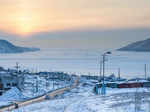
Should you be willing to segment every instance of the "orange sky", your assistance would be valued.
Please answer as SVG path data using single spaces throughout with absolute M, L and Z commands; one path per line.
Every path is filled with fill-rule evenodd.
M 149 27 L 150 25 L 150 6 L 149 8 L 150 1 L 148 0 L 0 0 L 0 29 L 4 31 L 18 34 L 22 35 L 26 35 L 30 33 L 36 32 L 49 31 L 53 31 L 78 28 L 85 28 L 90 27 L 88 28 L 94 27 L 109 28 L 144 27 Z

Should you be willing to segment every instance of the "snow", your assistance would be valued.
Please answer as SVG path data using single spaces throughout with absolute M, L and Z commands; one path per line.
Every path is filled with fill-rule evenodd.
M 3 106 L 11 104 L 11 102 L 8 102 L 0 101 L 0 106 Z
M 88 96 L 94 95 L 94 93 L 92 93 L 92 86 L 89 86 L 85 88 L 86 87 L 82 87 L 82 83 L 79 87 L 74 89 L 70 91 L 67 91 L 63 94 L 58 96 L 53 100 L 46 101 L 44 102 L 34 104 L 23 107 L 19 109 L 20 111 L 24 111 L 22 110 L 29 112 L 63 112 L 67 107 L 75 102 L 79 101 L 78 100 Z M 17 112 L 18 110 L 14 110 L 14 112 Z
M 68 81 L 54 80 L 54 81 L 50 79 L 48 81 L 46 78 L 38 76 L 39 75 L 34 76 L 33 74 L 33 76 L 28 74 L 26 74 L 25 80 L 25 84 L 23 89 L 22 90 L 22 94 L 27 97 L 31 97 L 30 98 L 38 96 L 43 94 L 49 91 L 50 91 L 60 88 L 70 85 L 70 83 L 72 82 Z M 38 82 L 38 86 L 37 84 Z M 53 85 L 54 83 L 54 87 Z
M 55 99 L 47 100 L 37 103 L 25 106 L 11 112 L 25 111 L 30 112 L 106 112 L 108 111 L 113 112 L 117 112 L 119 109 L 119 112 L 134 112 L 135 106 L 135 102 L 136 94 L 134 93 L 138 93 L 140 99 L 138 103 L 136 103 L 140 105 L 140 112 L 148 112 L 148 110 L 147 110 L 150 106 L 150 89 L 148 88 L 126 88 L 122 89 L 116 88 L 106 88 L 106 93 L 108 93 L 104 96 L 100 95 L 95 95 L 95 93 L 93 93 L 93 89 L 97 81 L 91 80 L 87 80 L 83 78 L 83 79 L 80 80 L 80 83 L 78 87 L 64 93 L 65 94 L 58 95 Z M 14 101 L 19 101 L 24 99 L 28 96 L 29 96 L 27 92 L 32 92 L 32 87 L 27 86 L 29 90 L 23 91 L 22 92 L 16 88 L 11 89 L 1 96 L 0 97 L 0 105 L 7 105 L 13 102 Z M 45 84 L 46 80 L 37 76 L 39 78 L 37 78 L 40 83 L 39 90 L 40 91 L 34 94 L 30 93 L 32 97 L 40 95 L 47 91 L 52 89 L 52 82 L 53 81 L 49 80 L 50 85 L 46 88 Z M 35 82 L 34 77 L 29 76 L 29 78 L 27 74 L 26 80 L 29 82 Z M 54 82 L 59 84 L 56 89 L 62 85 L 63 85 L 67 82 L 56 80 Z M 102 89 L 99 89 L 99 93 L 100 91 Z M 25 98 L 24 94 L 25 95 L 27 96 Z
M 133 112 L 135 104 L 134 103 L 134 94 L 137 88 L 127 89 L 107 88 L 107 94 L 104 96 L 98 95 L 98 96 L 93 93 L 93 88 L 95 84 L 93 84 L 93 80 L 90 81 L 84 80 L 80 83 L 79 87 L 58 96 L 53 100 L 46 101 L 26 106 L 19 109 L 20 111 L 35 112 L 108 112 L 106 111 L 115 112 Z M 21 69 L 29 69 L 29 71 L 35 71 L 36 69 L 42 71 L 64 71 L 78 74 L 82 75 L 90 73 L 93 75 L 99 74 L 99 52 L 95 51 L 78 51 L 74 52 L 74 50 L 58 50 L 47 49 L 36 52 L 17 54 L 0 54 L 1 60 L 0 66 L 9 67 L 14 67 L 17 61 L 21 65 Z M 106 64 L 106 76 L 115 72 L 117 75 L 118 71 L 117 72 L 118 65 L 121 69 L 121 76 L 129 78 L 134 77 L 144 77 L 143 68 L 144 64 L 150 64 L 149 59 L 149 53 L 136 53 L 136 58 L 134 53 L 126 53 L 114 52 L 109 58 L 108 62 Z M 5 105 L 9 104 L 13 101 L 20 100 L 24 99 L 24 96 L 31 97 L 38 96 L 50 90 L 53 90 L 52 81 L 49 81 L 49 86 L 47 87 L 45 86 L 46 80 L 38 77 L 39 83 L 40 84 L 38 93 L 35 90 L 36 80 L 31 76 L 27 76 L 27 82 L 35 84 L 32 86 L 28 86 L 21 92 L 17 88 L 13 88 L 1 96 L 0 97 L 0 105 Z M 149 103 L 149 96 L 145 96 L 147 101 L 141 104 L 141 109 L 145 112 L 149 111 L 150 104 Z M 59 83 L 54 89 L 63 87 L 67 83 L 58 81 L 54 81 L 54 83 Z M 150 90 L 146 88 L 139 88 L 138 91 L 139 93 L 149 92 Z M 149 69 L 146 74 L 150 73 Z M 88 83 L 88 85 L 84 85 L 84 83 Z M 17 112 L 19 110 L 13 110 Z
M 22 95 L 21 91 L 15 87 L 12 88 L 4 93 L 1 97 L 0 95 L 0 106 L 6 105 L 10 104 L 15 101 L 20 101 L 25 99 L 26 97 Z
M 143 88 L 121 89 L 117 89 L 107 88 L 107 93 L 105 96 L 99 95 L 95 95 L 93 92 L 93 88 L 95 84 L 90 81 L 83 80 L 78 87 L 70 91 L 68 91 L 63 94 L 58 96 L 54 99 L 52 100 L 48 100 L 43 102 L 37 103 L 23 107 L 22 107 L 17 110 L 12 111 L 15 112 L 19 111 L 36 112 L 109 112 L 134 112 L 135 106 L 135 92 L 139 92 L 137 93 L 140 94 L 142 100 L 139 101 L 141 101 L 140 110 L 141 108 L 140 112 L 148 112 L 148 109 L 150 105 L 150 90 L 147 88 Z M 84 85 L 85 82 L 88 85 Z M 148 91 L 148 95 L 147 93 Z
M 120 89 L 116 88 L 107 88 L 106 91 L 107 91 L 107 95 L 117 94 L 122 93 L 132 93 L 136 91 L 138 89 L 136 88 L 118 88 Z M 147 88 L 140 88 L 139 87 L 138 92 L 150 92 L 150 90 Z
M 9 101 L 7 100 L 11 101 L 23 99 L 25 98 L 20 91 L 20 90 L 15 87 L 13 87 L 9 90 L 5 92 L 7 93 L 5 93 L 1 96 L 0 97 L 0 101 Z
M 23 86 L 22 86 L 21 90 L 17 89 L 19 88 L 13 87 L 9 90 L 2 94 L 4 95 L 0 96 L 0 106 L 9 105 L 7 104 L 12 104 L 13 102 L 20 101 L 32 98 L 45 94 L 47 92 L 60 88 L 67 86 L 69 86 L 72 82 L 73 81 L 63 80 L 57 80 L 59 79 L 54 80 L 50 79 L 46 79 L 45 77 L 42 77 L 38 75 L 25 74 L 26 78 L 25 76 L 24 82 L 25 81 Z
M 135 106 L 135 91 L 139 91 L 137 92 L 143 97 L 144 97 L 142 101 L 141 99 L 141 106 L 140 106 L 142 111 L 139 112 L 148 112 L 148 111 L 150 99 L 150 95 L 146 96 L 143 95 L 145 91 L 146 92 L 150 92 L 147 88 L 133 88 L 131 89 L 120 89 L 122 90 L 116 89 L 107 89 L 107 92 L 108 94 L 104 96 L 99 95 L 95 96 L 96 95 L 92 96 L 85 97 L 81 99 L 80 99 L 76 102 L 69 106 L 65 111 L 66 112 L 109 112 L 118 112 L 116 111 L 123 112 L 134 112 Z M 144 100 L 145 100 L 149 100 L 149 102 L 144 102 Z

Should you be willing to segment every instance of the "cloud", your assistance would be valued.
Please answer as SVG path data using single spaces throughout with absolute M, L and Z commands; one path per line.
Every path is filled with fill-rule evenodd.
M 101 29 L 95 28 L 95 29 L 88 28 L 86 29 L 80 29 L 63 31 L 55 32 L 46 32 L 36 33 L 27 37 L 22 38 L 17 35 L 14 35 L 2 32 L 0 33 L 0 37 L 3 39 L 9 40 L 18 45 L 29 46 L 33 46 L 43 48 L 65 48 L 92 49 L 111 49 L 120 48 L 118 47 L 124 46 L 128 44 L 139 40 L 143 40 L 147 38 L 150 38 L 150 34 L 149 32 L 150 28 L 140 28 L 120 29 Z

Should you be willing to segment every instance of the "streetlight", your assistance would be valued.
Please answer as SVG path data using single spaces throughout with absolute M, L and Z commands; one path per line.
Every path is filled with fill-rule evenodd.
M 99 70 L 100 68 L 99 72 L 100 78 L 99 77 L 99 82 L 101 82 L 102 76 L 102 65 L 103 61 L 101 59 L 100 61 L 100 65 L 99 68 L 100 66 Z
M 107 54 L 111 54 L 111 52 L 106 52 L 102 55 L 103 59 L 102 62 L 103 60 L 103 79 L 101 91 L 101 94 L 104 95 L 106 94 L 106 89 L 104 81 L 105 69 L 105 56 L 107 56 Z

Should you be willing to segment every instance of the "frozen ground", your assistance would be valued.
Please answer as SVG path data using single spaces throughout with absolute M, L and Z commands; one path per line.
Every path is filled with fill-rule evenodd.
M 91 84 L 93 83 L 89 81 L 85 83 L 87 84 L 80 83 L 80 85 L 79 87 L 67 92 L 64 94 L 59 96 L 52 100 L 48 100 L 40 103 L 37 103 L 23 107 L 18 110 L 14 110 L 13 112 L 19 112 L 17 111 L 24 112 L 109 112 L 135 112 L 135 106 L 137 110 L 136 112 L 149 112 L 150 110 L 150 96 L 149 89 L 145 88 L 141 88 L 137 89 L 138 88 L 128 89 L 108 89 L 107 87 L 107 95 L 103 96 L 99 95 L 95 95 L 93 92 L 93 88 L 94 84 Z

